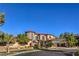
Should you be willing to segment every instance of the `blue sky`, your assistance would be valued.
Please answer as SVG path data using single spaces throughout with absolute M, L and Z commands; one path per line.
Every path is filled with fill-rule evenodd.
M 54 4 L 56 3 L 52 4 L 20 4 L 16 3 L 18 4 L 0 4 L 0 13 L 5 13 L 5 24 L 2 26 L 1 31 L 3 31 L 3 32 L 15 35 L 22 33 L 24 33 L 26 31 L 30 30 L 40 33 L 47 33 L 52 34 L 56 36 L 57 36 L 61 33 L 68 32 L 78 33 L 79 35 L 79 4 Z

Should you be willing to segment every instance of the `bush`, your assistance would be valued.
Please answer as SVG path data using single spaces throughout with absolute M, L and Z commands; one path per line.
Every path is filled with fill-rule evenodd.
M 47 44 L 47 47 L 51 47 L 53 44 L 54 43 L 50 42 Z
M 25 48 L 29 48 L 31 46 L 25 46 Z

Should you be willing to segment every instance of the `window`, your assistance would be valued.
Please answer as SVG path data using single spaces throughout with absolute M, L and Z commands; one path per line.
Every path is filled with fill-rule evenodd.
M 42 39 L 44 39 L 44 36 L 42 36 Z
M 36 39 L 38 39 L 38 36 L 36 36 Z

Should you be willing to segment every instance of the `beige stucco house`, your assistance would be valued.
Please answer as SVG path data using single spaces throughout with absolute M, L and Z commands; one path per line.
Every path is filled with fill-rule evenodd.
M 24 33 L 26 34 L 26 36 L 30 39 L 31 39 L 33 43 L 31 44 L 33 45 L 37 44 L 43 46 L 45 46 L 48 41 L 52 41 L 56 39 L 56 37 L 55 36 L 50 34 L 38 33 L 32 31 L 28 31 Z

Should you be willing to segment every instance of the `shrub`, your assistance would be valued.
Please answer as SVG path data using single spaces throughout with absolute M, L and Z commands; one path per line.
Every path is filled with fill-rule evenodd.
M 29 48 L 31 46 L 25 46 L 25 48 Z
M 20 49 L 23 49 L 24 47 L 25 46 L 20 46 Z
M 54 44 L 52 42 L 48 42 L 47 46 L 50 47 Z

